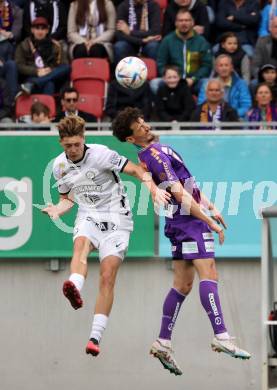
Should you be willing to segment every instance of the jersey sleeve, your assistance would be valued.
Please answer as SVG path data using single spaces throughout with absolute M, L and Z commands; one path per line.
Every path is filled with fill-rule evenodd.
M 69 193 L 71 189 L 68 186 L 63 178 L 62 173 L 62 169 L 59 165 L 55 165 L 54 163 L 53 170 L 53 175 L 56 181 L 56 187 L 58 188 L 58 192 L 62 195 L 65 195 Z
M 108 148 L 105 148 L 99 156 L 98 163 L 99 166 L 103 169 L 120 172 L 122 172 L 124 168 L 127 164 L 128 163 L 128 159 L 127 158 Z
M 159 154 L 153 155 L 146 160 L 148 160 L 146 163 L 149 170 L 153 175 L 153 176 L 157 178 L 159 182 L 165 182 L 174 183 L 178 181 L 179 181 L 179 179 L 174 170 L 172 166 L 171 162 L 169 158 L 166 154 L 159 152 Z

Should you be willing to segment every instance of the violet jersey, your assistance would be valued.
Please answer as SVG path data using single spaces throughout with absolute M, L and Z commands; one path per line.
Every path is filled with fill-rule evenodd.
M 213 235 L 207 224 L 201 220 L 191 215 L 177 202 L 172 193 L 171 203 L 168 208 L 169 213 L 166 213 L 165 236 L 170 239 L 172 255 L 173 260 L 188 260 L 210 258 L 214 258 L 214 246 Z M 201 200 L 200 190 L 198 188 L 195 181 L 190 172 L 186 167 L 180 155 L 168 146 L 155 143 L 139 151 L 139 159 L 152 174 L 152 178 L 157 185 L 162 184 L 164 189 L 171 186 L 175 182 L 179 181 L 187 191 L 191 194 L 195 201 L 199 204 Z
M 187 169 L 181 156 L 170 147 L 159 143 L 154 143 L 139 152 L 138 156 L 140 161 L 145 164 L 148 171 L 152 173 L 152 177 L 156 185 L 164 184 L 160 187 L 164 189 L 179 181 L 183 186 L 193 197 L 196 202 L 199 203 L 201 199 L 199 190 L 193 177 L 188 169 Z M 171 202 L 171 206 L 167 218 L 178 218 L 178 216 L 185 217 L 187 221 L 194 217 L 188 215 L 188 214 L 175 199 L 172 195 Z
M 131 214 L 129 204 L 125 190 L 120 178 L 119 174 L 124 168 L 128 162 L 127 158 L 123 156 L 103 145 L 93 144 L 89 145 L 85 145 L 84 157 L 79 162 L 73 162 L 69 160 L 64 152 L 55 159 L 53 167 L 53 173 L 56 180 L 59 193 L 64 194 L 70 193 L 74 200 L 78 205 L 78 213 L 77 217 L 82 217 L 88 214 L 101 218 L 108 217 L 111 213 L 128 215 Z

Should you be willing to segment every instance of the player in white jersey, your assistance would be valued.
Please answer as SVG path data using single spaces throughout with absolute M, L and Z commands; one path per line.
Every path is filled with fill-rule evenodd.
M 96 303 L 89 342 L 86 348 L 86 353 L 96 356 L 100 353 L 99 344 L 103 333 L 106 328 L 114 297 L 114 288 L 117 272 L 127 250 L 130 234 L 133 229 L 133 222 L 128 200 L 119 176 L 120 171 L 136 177 L 146 185 L 150 191 L 153 199 L 158 203 L 165 204 L 171 195 L 158 189 L 150 177 L 141 167 L 130 162 L 126 157 L 122 156 L 103 145 L 94 144 L 86 146 L 84 137 L 85 127 L 84 120 L 76 116 L 63 118 L 58 125 L 60 143 L 64 150 L 55 160 L 53 167 L 53 173 L 57 183 L 60 196 L 59 204 L 47 206 L 43 211 L 53 218 L 57 218 L 71 209 L 75 201 L 78 205 L 78 211 L 73 232 L 74 247 L 69 280 L 65 281 L 63 287 L 63 293 L 70 302 L 74 309 L 78 309 L 84 305 L 80 293 L 87 274 L 87 258 L 90 252 L 95 249 L 99 250 L 100 268 L 100 276 L 99 291 Z

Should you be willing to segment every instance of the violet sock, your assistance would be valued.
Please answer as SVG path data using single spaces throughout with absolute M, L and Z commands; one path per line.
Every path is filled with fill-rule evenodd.
M 176 289 L 172 288 L 171 289 L 165 299 L 163 306 L 163 313 L 161 327 L 160 331 L 159 338 L 170 340 L 171 338 L 172 331 L 174 327 L 179 311 L 184 300 L 186 296 L 180 293 Z
M 222 333 L 227 332 L 224 322 L 223 316 L 221 308 L 220 301 L 218 293 L 218 286 L 217 281 L 209 280 L 201 280 L 199 286 L 199 291 L 201 303 L 208 315 L 215 335 Z

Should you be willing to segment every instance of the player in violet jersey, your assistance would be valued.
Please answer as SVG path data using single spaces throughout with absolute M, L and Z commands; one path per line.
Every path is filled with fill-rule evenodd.
M 142 115 L 138 109 L 127 107 L 117 115 L 112 125 L 113 133 L 120 141 L 134 144 L 138 149 L 138 156 L 143 167 L 151 173 L 155 183 L 172 192 L 172 200 L 166 212 L 165 234 L 169 239 L 172 246 L 172 254 L 174 269 L 174 278 L 173 285 L 166 297 L 163 306 L 163 313 L 159 337 L 152 345 L 150 353 L 159 359 L 165 368 L 177 375 L 183 374 L 174 358 L 174 354 L 171 344 L 171 336 L 179 311 L 184 300 L 191 290 L 196 270 L 200 280 L 199 287 L 200 300 L 209 317 L 214 333 L 214 337 L 211 346 L 214 351 L 223 352 L 235 358 L 248 359 L 252 356 L 234 344 L 225 327 L 218 291 L 217 274 L 214 257 L 214 241 L 212 232 L 218 233 L 220 245 L 224 243 L 224 236 L 223 227 L 226 228 L 223 218 L 214 206 L 198 188 L 191 174 L 185 165 L 181 157 L 169 146 L 158 143 L 150 127 L 144 120 Z M 207 215 L 208 210 L 213 217 Z

